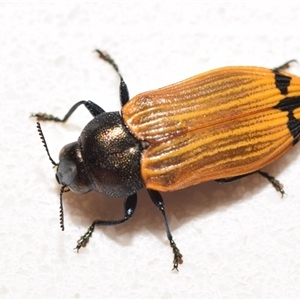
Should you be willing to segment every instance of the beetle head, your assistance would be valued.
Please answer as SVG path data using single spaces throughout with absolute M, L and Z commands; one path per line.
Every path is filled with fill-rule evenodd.
M 56 176 L 58 183 L 69 188 L 73 192 L 79 194 L 87 193 L 92 190 L 92 186 L 88 177 L 85 170 L 80 148 L 78 142 L 74 142 L 64 146 L 61 150 L 59 156 L 59 163 L 57 167 Z
M 39 122 L 37 122 L 37 126 L 39 135 L 46 150 L 49 159 L 53 165 L 56 170 L 56 179 L 58 183 L 62 185 L 60 189 L 60 225 L 62 230 L 64 230 L 64 217 L 63 210 L 62 197 L 63 193 L 67 192 L 71 190 L 76 193 L 85 193 L 91 190 L 88 178 L 85 173 L 83 166 L 79 147 L 77 142 L 69 144 L 62 148 L 59 157 L 59 163 L 56 163 L 51 157 Z

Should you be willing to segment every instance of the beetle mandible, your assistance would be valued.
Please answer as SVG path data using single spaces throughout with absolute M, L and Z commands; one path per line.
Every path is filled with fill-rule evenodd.
M 79 249 L 87 244 L 96 226 L 108 226 L 124 223 L 132 217 L 137 205 L 137 191 L 146 187 L 151 199 L 161 212 L 164 220 L 168 240 L 173 251 L 173 269 L 178 270 L 178 265 L 183 262 L 182 255 L 175 243 L 169 228 L 163 200 L 159 191 L 174 191 L 203 182 L 214 180 L 221 183 L 231 182 L 256 172 L 266 178 L 283 195 L 284 191 L 282 186 L 274 177 L 260 170 L 289 150 L 298 142 L 300 131 L 300 78 L 285 71 L 294 59 L 275 69 L 256 67 L 226 67 L 203 73 L 160 89 L 139 94 L 130 100 L 126 84 L 114 60 L 106 53 L 96 50 L 101 59 L 109 63 L 120 76 L 120 99 L 122 107 L 121 112 L 106 112 L 92 101 L 80 101 L 73 106 L 63 119 L 43 113 L 32 114 L 36 119 L 46 121 L 65 122 L 79 106 L 84 105 L 94 117 L 83 130 L 78 140 L 63 147 L 59 155 L 59 163 L 55 162 L 51 157 L 39 123 L 37 123 L 38 131 L 52 164 L 57 167 L 56 178 L 60 185 L 61 219 L 61 226 L 64 230 L 63 220 L 62 195 L 69 190 L 81 194 L 93 190 L 111 197 L 124 197 L 124 217 L 119 220 L 95 220 L 84 235 L 79 240 L 75 249 Z

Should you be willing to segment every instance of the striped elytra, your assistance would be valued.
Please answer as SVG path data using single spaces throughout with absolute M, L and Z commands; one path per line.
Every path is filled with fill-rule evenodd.
M 162 191 L 171 191 L 180 189 L 203 182 L 223 178 L 233 177 L 254 172 L 271 163 L 290 149 L 298 140 L 300 132 L 300 78 L 281 70 L 273 70 L 257 67 L 226 67 L 204 73 L 166 87 L 140 94 L 131 99 L 122 109 L 122 114 L 125 123 L 134 135 L 139 139 L 149 142 L 149 147 L 143 151 L 141 162 L 141 172 L 143 180 L 147 188 Z

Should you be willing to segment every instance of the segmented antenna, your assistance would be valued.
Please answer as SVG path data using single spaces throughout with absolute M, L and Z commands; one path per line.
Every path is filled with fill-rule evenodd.
M 60 226 L 62 230 L 63 232 L 64 230 L 64 214 L 63 209 L 62 194 L 63 196 L 65 186 L 62 186 L 60 190 L 60 211 L 59 215 L 60 217 Z
M 37 126 L 39 135 L 46 150 L 48 156 L 51 162 L 54 166 L 55 166 L 59 165 L 56 163 L 55 162 L 50 155 L 47 145 L 47 144 L 44 137 L 41 127 L 40 123 L 38 122 L 37 121 Z
M 62 196 L 64 192 L 68 192 L 70 190 L 64 185 L 63 185 L 60 190 L 60 214 L 59 212 L 60 218 L 60 226 L 62 230 L 63 232 L 64 230 L 64 214 L 63 209 Z M 37 126 L 39 135 L 45 148 L 50 161 L 54 166 L 58 166 L 57 162 L 56 164 L 55 162 L 50 155 L 45 138 L 42 131 L 41 126 L 39 122 L 37 122 Z

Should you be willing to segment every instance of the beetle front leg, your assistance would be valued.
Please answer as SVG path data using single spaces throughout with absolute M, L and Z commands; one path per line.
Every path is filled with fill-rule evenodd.
M 133 194 L 126 198 L 124 202 L 124 218 L 120 220 L 105 220 L 107 221 L 99 220 L 95 220 L 84 235 L 77 241 L 77 245 L 75 248 L 78 252 L 81 247 L 85 247 L 87 244 L 95 228 L 95 226 L 111 226 L 120 224 L 125 222 L 131 218 L 136 208 L 137 202 L 137 194 Z
M 93 102 L 89 100 L 88 101 L 82 100 L 73 105 L 65 116 L 61 119 L 52 115 L 51 115 L 44 113 L 33 113 L 32 112 L 31 117 L 36 117 L 38 121 L 49 121 L 60 122 L 65 123 L 68 119 L 80 105 L 85 105 L 85 106 L 89 111 L 92 115 L 94 117 L 100 114 L 105 112 L 102 108 Z
M 183 262 L 182 255 L 177 247 L 175 242 L 174 241 L 171 233 L 169 227 L 168 221 L 165 212 L 164 204 L 163 199 L 159 192 L 153 190 L 147 189 L 148 192 L 153 203 L 158 207 L 161 212 L 163 216 L 167 234 L 168 239 L 170 243 L 170 245 L 173 250 L 174 257 L 173 262 L 173 268 L 172 270 L 176 269 L 178 272 L 178 264 L 182 264 Z

